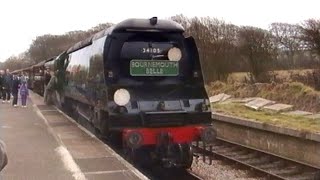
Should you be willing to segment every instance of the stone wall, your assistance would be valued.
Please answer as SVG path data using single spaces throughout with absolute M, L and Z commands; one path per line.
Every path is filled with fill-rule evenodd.
M 217 131 L 218 137 L 226 140 L 244 145 L 261 150 L 298 161 L 320 168 L 320 134 L 318 134 L 303 132 L 287 128 L 283 128 L 258 122 L 251 121 L 239 118 L 218 114 L 213 114 L 214 124 L 215 128 Z

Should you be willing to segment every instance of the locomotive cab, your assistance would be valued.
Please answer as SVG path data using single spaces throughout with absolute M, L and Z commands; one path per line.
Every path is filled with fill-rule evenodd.
M 156 127 L 161 126 L 177 126 L 206 123 L 210 123 L 211 111 L 210 113 L 209 103 L 203 82 L 203 78 L 198 56 L 196 46 L 192 37 L 184 38 L 183 33 L 183 28 L 177 24 L 169 21 L 165 21 L 157 27 L 146 20 L 129 20 L 121 23 L 114 28 L 111 36 L 107 38 L 105 48 L 105 60 L 104 65 L 105 79 L 108 90 L 108 101 L 107 105 L 110 118 L 110 126 L 115 127 L 124 125 L 137 126 L 137 127 L 144 126 Z M 131 28 L 130 24 L 141 24 L 140 27 Z

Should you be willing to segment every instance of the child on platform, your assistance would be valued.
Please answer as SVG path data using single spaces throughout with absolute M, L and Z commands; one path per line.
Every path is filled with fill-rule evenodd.
M 22 107 L 28 107 L 26 106 L 27 100 L 28 95 L 29 97 L 29 93 L 26 82 L 24 81 L 23 81 L 21 86 L 20 87 L 20 94 Z

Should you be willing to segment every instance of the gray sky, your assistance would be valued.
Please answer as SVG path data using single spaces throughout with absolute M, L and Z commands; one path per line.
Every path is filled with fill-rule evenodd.
M 75 30 L 86 30 L 100 23 L 111 22 L 116 23 L 127 18 L 149 18 L 153 16 L 164 18 L 179 14 L 183 14 L 189 17 L 198 16 L 198 17 L 205 16 L 215 17 L 239 25 L 250 25 L 265 28 L 272 22 L 279 22 L 298 23 L 309 18 L 320 18 L 320 12 L 319 10 L 320 0 L 263 0 L 198 0 L 160 0 L 156 1 L 138 0 L 91 0 L 89 1 L 81 0 L 2 0 L 0 7 L 0 22 L 1 26 L 0 35 L 0 62 L 12 55 L 17 55 L 25 51 L 36 37 L 47 33 L 54 34 L 62 34 L 65 32 Z

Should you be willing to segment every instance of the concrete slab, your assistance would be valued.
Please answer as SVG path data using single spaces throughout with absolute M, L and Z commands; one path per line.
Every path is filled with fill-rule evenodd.
M 127 170 L 127 167 L 126 167 L 114 157 L 102 157 L 100 158 L 91 158 L 79 159 L 75 159 L 81 170 L 85 173 L 91 172 L 116 171 L 122 171 Z
M 223 102 L 231 98 L 231 95 L 225 94 L 220 101 L 221 102 Z
M 112 156 L 112 154 L 106 150 L 104 146 L 96 142 L 92 142 L 91 140 L 85 139 L 83 138 L 73 139 L 67 138 L 69 139 L 64 139 L 62 140 L 65 145 L 74 158 L 99 158 Z
M 86 173 L 86 176 L 88 180 L 106 180 L 106 176 L 108 176 L 108 179 L 113 180 L 134 180 L 138 178 L 134 175 L 130 173 L 127 172 L 129 171 L 114 171 L 112 172 L 107 172 L 93 173 Z
M 230 98 L 232 96 L 222 93 L 219 94 L 214 96 L 211 96 L 209 99 L 210 103 L 215 103 L 222 102 Z
M 262 109 L 264 110 L 276 112 L 283 112 L 291 110 L 293 107 L 293 105 L 285 104 L 278 103 L 276 104 L 268 105 L 263 107 Z
M 247 103 L 257 98 L 233 98 L 229 101 L 236 103 Z
M 281 114 L 290 115 L 299 116 L 303 116 L 312 115 L 312 113 L 310 112 L 298 110 L 294 110 L 296 111 L 291 111 L 283 113 Z
M 209 100 L 210 103 L 216 103 L 220 101 L 221 101 L 222 97 L 223 99 L 224 94 L 223 93 L 221 94 L 215 95 L 210 97 Z
M 258 110 L 265 106 L 274 104 L 276 102 L 262 98 L 255 98 L 255 99 L 245 104 L 245 106 L 255 110 Z

